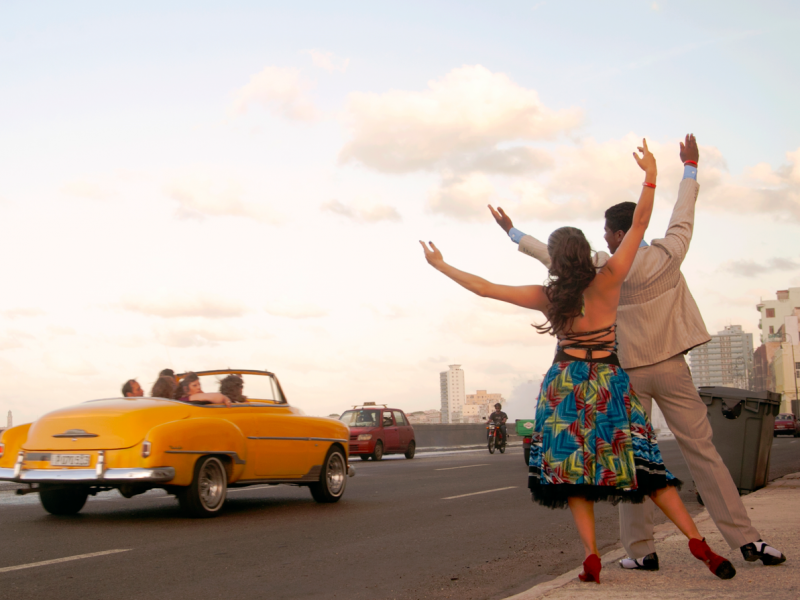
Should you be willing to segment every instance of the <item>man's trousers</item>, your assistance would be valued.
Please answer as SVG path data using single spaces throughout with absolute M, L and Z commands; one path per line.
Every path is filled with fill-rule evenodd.
M 730 474 L 712 442 L 712 431 L 707 416 L 707 409 L 698 393 L 683 355 L 678 355 L 660 363 L 626 370 L 633 389 L 648 415 L 651 415 L 652 400 L 656 401 L 677 441 L 706 509 L 732 549 L 760 539 L 759 533 L 753 528 Z M 643 504 L 620 504 L 620 522 L 622 542 L 630 558 L 641 558 L 655 551 L 653 536 L 653 503 L 648 497 Z

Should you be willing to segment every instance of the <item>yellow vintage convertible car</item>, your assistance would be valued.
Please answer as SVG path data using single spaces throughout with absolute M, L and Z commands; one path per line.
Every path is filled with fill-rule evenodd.
M 48 413 L 33 423 L 10 428 L 0 436 L 0 480 L 31 484 L 17 493 L 38 492 L 43 507 L 52 514 L 67 515 L 81 511 L 88 497 L 100 491 L 116 489 L 127 498 L 158 487 L 176 496 L 184 512 L 195 517 L 211 517 L 221 512 L 228 488 L 259 484 L 288 484 L 308 487 L 316 502 L 337 502 L 345 492 L 347 476 L 355 474 L 348 462 L 349 428 L 337 420 L 304 416 L 301 410 L 289 406 L 276 375 L 265 370 L 227 370 L 196 372 L 205 391 L 217 391 L 218 377 L 233 374 L 243 377 L 248 401 L 227 406 L 150 397 L 97 399 Z

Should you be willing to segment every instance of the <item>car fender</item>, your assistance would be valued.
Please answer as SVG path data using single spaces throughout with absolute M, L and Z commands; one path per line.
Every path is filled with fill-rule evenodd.
M 13 468 L 19 452 L 22 448 L 28 436 L 28 432 L 32 424 L 32 422 L 7 429 L 0 435 L 0 441 L 4 446 L 4 450 L 2 458 L 0 458 L 0 467 L 9 468 Z
M 148 432 L 145 441 L 150 443 L 150 454 L 146 461 L 148 466 L 170 466 L 175 468 L 176 476 L 170 483 L 174 485 L 189 485 L 193 479 L 194 466 L 198 458 L 205 455 L 214 454 L 227 457 L 225 461 L 228 472 L 229 483 L 236 481 L 241 477 L 248 458 L 246 439 L 240 428 L 229 420 L 209 417 L 184 419 L 155 426 Z

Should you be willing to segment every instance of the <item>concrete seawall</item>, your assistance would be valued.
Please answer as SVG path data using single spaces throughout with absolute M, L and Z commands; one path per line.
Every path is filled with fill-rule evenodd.
M 418 449 L 459 447 L 470 446 L 481 446 L 486 444 L 486 425 L 482 424 L 413 424 Z M 509 444 L 518 441 L 513 432 L 513 423 L 507 426 L 509 437 Z

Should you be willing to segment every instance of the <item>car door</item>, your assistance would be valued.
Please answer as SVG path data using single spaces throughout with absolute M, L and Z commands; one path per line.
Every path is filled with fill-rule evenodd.
M 395 425 L 394 419 L 390 410 L 384 410 L 382 413 L 382 420 L 384 435 L 385 452 L 398 452 L 400 449 L 400 443 L 398 427 Z
M 407 450 L 413 434 L 411 428 L 408 423 L 403 412 L 399 410 L 392 410 L 394 418 L 398 430 L 400 451 L 404 452 Z
M 249 439 L 256 444 L 256 475 L 260 478 L 298 478 L 306 475 L 309 467 L 309 455 L 311 444 L 302 419 L 282 408 L 276 407 L 264 407 L 258 422 L 258 435 Z

